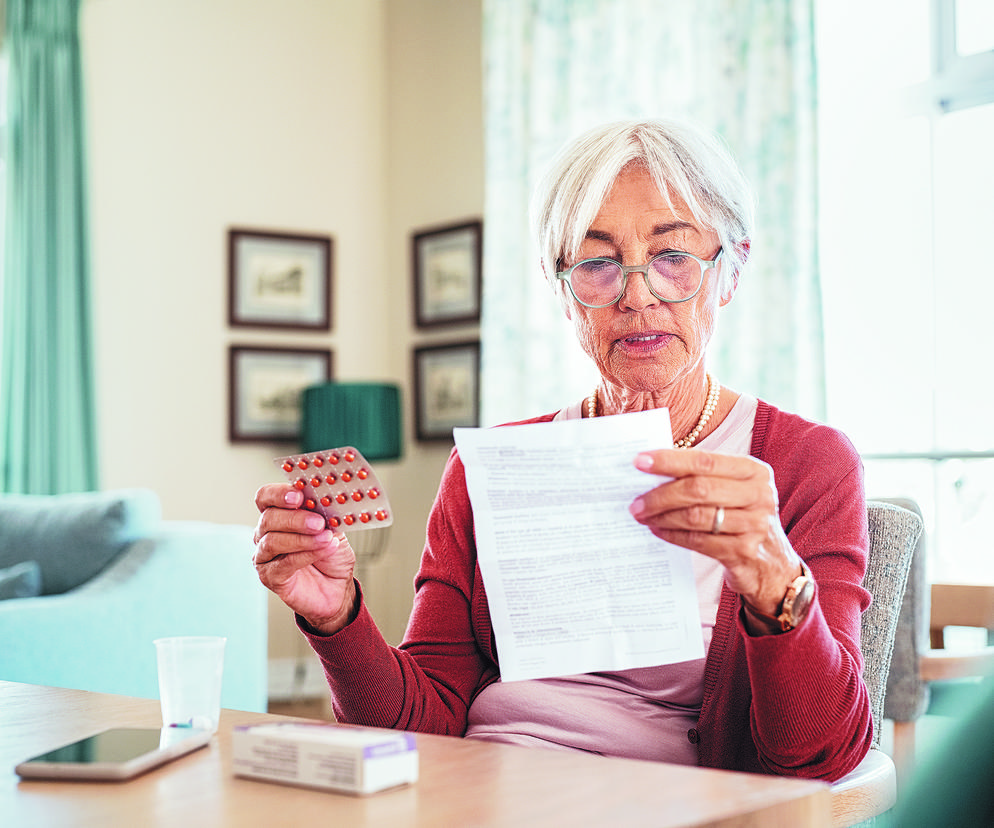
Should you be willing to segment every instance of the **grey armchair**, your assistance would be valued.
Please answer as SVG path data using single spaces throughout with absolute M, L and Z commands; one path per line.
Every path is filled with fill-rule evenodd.
M 920 515 L 889 502 L 868 501 L 869 551 L 867 570 L 863 584 L 873 597 L 872 603 L 863 615 L 861 626 L 861 647 L 864 660 L 864 680 L 869 692 L 875 731 L 874 745 L 859 767 L 832 785 L 833 825 L 848 826 L 871 819 L 893 807 L 897 798 L 897 773 L 894 763 L 888 755 L 879 749 L 880 729 L 883 719 L 887 679 L 908 573 L 915 548 L 924 527 Z

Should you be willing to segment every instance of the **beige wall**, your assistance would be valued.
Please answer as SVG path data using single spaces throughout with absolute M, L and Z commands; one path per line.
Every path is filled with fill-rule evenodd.
M 364 572 L 367 595 L 388 641 L 400 639 L 410 606 L 411 583 L 423 543 L 425 521 L 448 448 L 416 444 L 412 434 L 410 352 L 416 345 L 476 335 L 475 327 L 428 334 L 413 328 L 408 240 L 412 230 L 483 214 L 483 171 L 479 1 L 448 0 L 84 0 L 81 21 L 88 120 L 101 479 L 103 487 L 146 486 L 159 492 L 166 518 L 254 524 L 253 492 L 275 476 L 271 458 L 288 450 L 285 445 L 233 446 L 227 440 L 227 348 L 232 344 L 333 348 L 338 379 L 384 379 L 402 384 L 407 418 L 404 460 L 378 466 L 396 509 L 385 555 Z M 227 327 L 225 232 L 232 225 L 328 234 L 335 238 L 335 316 L 331 334 L 285 334 Z M 275 605 L 274 648 L 296 646 L 281 605 Z

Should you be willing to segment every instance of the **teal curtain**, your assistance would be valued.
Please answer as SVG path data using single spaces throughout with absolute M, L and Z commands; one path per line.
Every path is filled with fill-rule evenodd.
M 2 491 L 39 494 L 96 489 L 97 473 L 88 262 L 83 109 L 78 24 L 79 0 L 7 0 L 6 46 L 9 62 L 8 91 L 6 224 L 2 282 L 2 338 L 0 342 L 0 400 L 2 404 Z
M 824 417 L 824 357 L 816 237 L 815 82 L 813 0 L 512 0 L 484 0 L 486 183 L 482 344 L 483 419 L 486 425 L 553 410 L 588 394 L 597 376 L 575 342 L 572 332 L 542 275 L 526 217 L 530 194 L 549 157 L 573 134 L 596 123 L 621 118 L 672 116 L 689 118 L 722 135 L 757 192 L 757 226 L 750 259 L 734 301 L 720 312 L 718 331 L 709 351 L 709 366 L 723 383 L 814 418 Z

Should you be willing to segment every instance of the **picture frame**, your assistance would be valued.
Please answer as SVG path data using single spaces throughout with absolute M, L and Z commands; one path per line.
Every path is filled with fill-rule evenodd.
M 416 325 L 420 328 L 430 328 L 445 325 L 476 323 L 480 322 L 482 286 L 482 222 L 478 219 L 419 231 L 412 235 L 412 259 L 414 279 L 414 303 Z
M 229 349 L 229 440 L 233 443 L 292 442 L 299 440 L 301 415 L 301 393 L 308 386 L 329 381 L 333 373 L 333 355 L 331 349 L 312 349 L 231 345 Z
M 416 438 L 420 441 L 451 441 L 453 427 L 478 427 L 480 415 L 480 340 L 418 347 L 413 350 L 413 374 Z
M 332 273 L 333 241 L 330 236 L 298 234 L 232 227 L 228 231 L 228 274 L 229 288 L 228 321 L 231 326 L 316 331 L 331 330 L 332 308 Z

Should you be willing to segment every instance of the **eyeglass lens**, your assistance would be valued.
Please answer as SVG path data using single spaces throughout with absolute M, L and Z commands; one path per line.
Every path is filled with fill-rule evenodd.
M 674 302 L 686 300 L 694 295 L 703 281 L 704 265 L 690 255 L 666 254 L 655 258 L 644 268 L 650 289 L 660 300 Z M 574 294 L 579 301 L 589 305 L 604 306 L 615 303 L 621 296 L 625 285 L 625 272 L 617 262 L 607 259 L 592 259 L 578 264 L 570 273 L 570 284 Z

